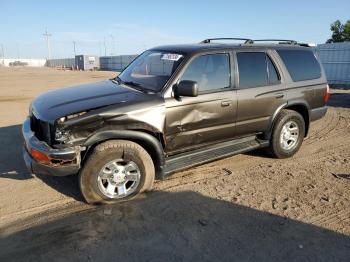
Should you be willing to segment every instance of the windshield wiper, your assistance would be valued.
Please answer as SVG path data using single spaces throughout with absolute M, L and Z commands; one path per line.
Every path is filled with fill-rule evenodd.
M 115 78 L 113 79 L 119 83 L 119 84 L 123 82 L 119 76 L 118 76 Z
M 139 83 L 132 81 L 122 81 L 123 84 L 128 85 L 139 91 L 149 94 L 150 93 L 154 93 L 154 91 L 144 87 Z
M 136 90 L 146 93 L 154 93 L 153 91 L 144 87 L 139 83 L 132 81 L 123 81 L 119 76 L 115 77 L 117 78 L 111 79 L 112 81 L 117 83 L 118 84 L 123 84 L 128 86 Z

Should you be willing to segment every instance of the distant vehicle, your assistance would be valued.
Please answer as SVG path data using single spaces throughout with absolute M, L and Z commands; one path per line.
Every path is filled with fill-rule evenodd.
M 27 62 L 15 61 L 14 62 L 10 62 L 9 65 L 10 66 L 26 66 L 29 64 Z
M 257 44 L 260 40 L 243 39 L 243 44 L 214 43 L 216 39 L 208 39 L 198 44 L 162 46 L 147 50 L 135 59 L 119 76 L 106 81 L 48 92 L 34 99 L 29 109 L 29 116 L 23 124 L 23 134 L 25 139 L 24 158 L 28 169 L 33 173 L 60 176 L 79 174 L 79 183 L 82 194 L 88 203 L 108 203 L 129 199 L 138 194 L 151 189 L 155 179 L 162 179 L 174 172 L 222 158 L 264 147 L 275 158 L 289 158 L 297 152 L 308 133 L 310 122 L 321 118 L 326 114 L 329 89 L 324 72 L 312 48 L 289 40 L 277 40 L 278 43 Z

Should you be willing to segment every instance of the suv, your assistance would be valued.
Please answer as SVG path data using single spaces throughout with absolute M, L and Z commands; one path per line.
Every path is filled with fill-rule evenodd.
M 162 46 L 145 51 L 115 78 L 106 81 L 51 91 L 41 95 L 34 99 L 29 109 L 29 116 L 23 124 L 24 146 L 24 158 L 27 166 L 32 173 L 59 176 L 78 174 L 81 192 L 88 203 L 108 203 L 129 199 L 138 194 L 151 189 L 155 179 L 163 179 L 174 172 L 222 158 L 264 147 L 275 158 L 288 158 L 297 152 L 308 133 L 310 122 L 323 117 L 327 110 L 326 104 L 329 94 L 325 74 L 312 48 L 294 41 L 281 40 L 277 43 L 256 44 L 257 40 L 244 39 L 242 44 L 219 43 L 213 39 L 208 39 L 198 44 Z

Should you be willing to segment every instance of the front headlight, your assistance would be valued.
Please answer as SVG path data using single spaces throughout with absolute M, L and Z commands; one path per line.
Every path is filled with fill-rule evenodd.
M 55 133 L 55 139 L 57 142 L 61 142 L 63 143 L 68 141 L 69 139 L 69 132 L 61 129 L 60 128 L 56 128 Z
M 80 116 L 85 114 L 87 112 L 85 111 L 82 112 L 73 114 L 63 117 L 62 117 L 58 119 L 58 123 L 60 123 L 60 124 L 65 122 L 66 121 Z

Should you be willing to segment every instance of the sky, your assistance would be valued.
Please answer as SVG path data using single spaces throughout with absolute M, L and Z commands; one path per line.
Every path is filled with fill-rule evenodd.
M 216 37 L 242 37 L 255 39 L 262 38 L 275 38 L 290 39 L 310 43 L 324 43 L 331 35 L 330 24 L 338 19 L 344 22 L 350 18 L 350 0 L 344 0 L 308 0 L 280 0 L 260 1 L 256 0 L 244 1 L 207 0 L 140 1 L 136 0 L 128 1 L 86 0 L 32 1 L 0 0 L 0 58 L 3 47 L 6 58 L 48 58 L 47 42 L 43 34 L 47 30 L 50 34 L 51 58 L 59 58 L 74 57 L 74 41 L 76 49 L 76 54 L 105 55 L 137 54 L 148 48 L 160 45 L 183 43 L 195 43 L 207 38 Z

